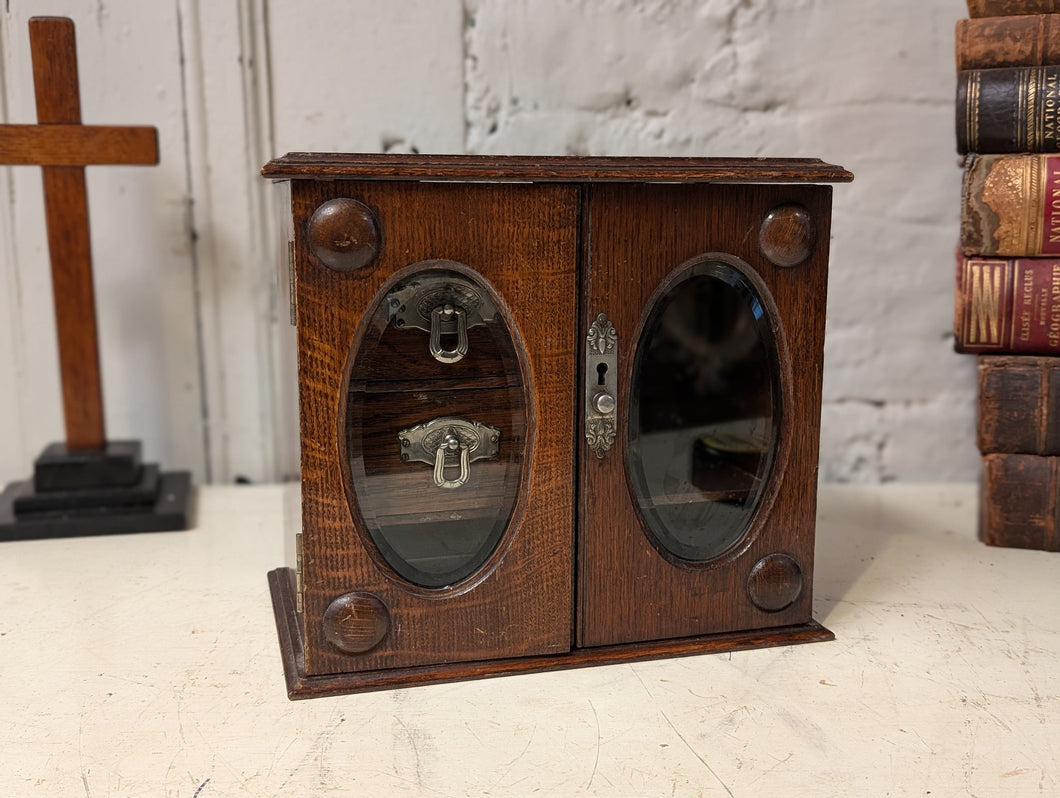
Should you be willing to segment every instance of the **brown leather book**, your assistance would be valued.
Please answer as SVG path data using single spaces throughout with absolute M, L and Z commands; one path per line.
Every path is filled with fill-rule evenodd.
M 964 256 L 958 252 L 955 279 L 954 328 L 955 350 L 963 353 L 1030 354 L 1060 355 L 1060 258 L 1032 258 L 1010 259 Z
M 955 38 L 955 50 L 957 71 L 1060 64 L 1060 15 L 1037 14 L 1031 15 L 959 20 L 956 25 Z
M 997 69 L 976 69 L 960 71 L 957 76 L 956 115 L 957 148 L 959 153 L 1043 153 L 1060 151 L 1060 136 L 1058 132 L 1058 111 L 1060 107 L 1060 66 L 1037 66 Z
M 1056 13 L 1060 12 L 1060 0 L 967 0 L 969 15 L 974 18 L 1017 15 Z
M 991 454 L 982 456 L 979 539 L 989 545 L 1060 552 L 1060 521 L 1057 516 L 1060 509 L 1060 458 L 1025 454 Z
M 963 189 L 961 221 L 961 249 L 966 255 L 1015 257 L 1038 256 L 1060 256 L 1060 156 L 1046 155 L 985 155 L 966 158 Z
M 1060 456 L 1060 357 L 981 356 L 978 360 L 978 410 L 977 443 L 982 454 L 1001 453 L 1015 453 Z

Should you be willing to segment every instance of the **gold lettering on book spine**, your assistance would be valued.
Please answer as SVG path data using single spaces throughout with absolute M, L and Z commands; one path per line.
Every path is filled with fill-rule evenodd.
M 1017 125 L 1016 138 L 1016 150 L 1021 151 L 1028 151 L 1036 148 L 1035 144 L 1038 140 L 1037 100 L 1038 76 L 1040 69 L 1028 68 L 1018 72 L 1016 98 L 1017 105 L 1016 114 Z M 1018 120 L 1024 120 L 1025 127 L 1020 135 Z
M 1044 206 L 1043 162 L 1040 156 L 998 156 L 989 165 L 983 181 L 980 201 L 991 210 L 997 221 L 991 236 L 996 245 L 984 250 L 983 254 L 1017 255 L 1040 254 Z
M 966 149 L 970 152 L 978 152 L 979 100 L 980 94 L 981 76 L 978 70 L 966 72 L 966 106 L 965 120 L 966 126 L 965 135 Z
M 1042 228 L 1048 215 L 1046 205 L 1048 201 L 1045 189 L 1046 182 L 1043 178 L 1043 161 L 1041 157 L 1022 158 L 1024 208 L 1021 214 L 1022 222 L 1020 232 L 1020 252 L 1030 254 L 1040 253 Z
M 970 261 L 966 262 L 966 293 L 968 305 L 966 340 L 969 345 L 984 346 L 1000 346 L 1000 324 L 1002 275 L 1005 269 L 1004 265 L 987 261 Z
M 1045 143 L 1042 122 L 1042 108 L 1039 102 L 1045 83 L 1045 67 L 1034 67 L 1021 71 L 1017 93 L 1017 119 L 1027 120 L 1022 142 L 1017 135 L 1017 148 L 1024 152 L 1039 152 Z
M 1057 124 L 1060 107 L 1060 73 L 1054 68 L 1050 68 L 1047 72 L 1043 72 L 1043 78 L 1042 91 L 1040 99 L 1041 125 L 1042 151 L 1052 152 L 1057 150 L 1058 134 Z

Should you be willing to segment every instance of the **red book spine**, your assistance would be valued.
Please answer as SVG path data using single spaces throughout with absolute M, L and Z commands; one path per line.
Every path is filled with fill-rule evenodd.
M 990 155 L 970 158 L 965 169 L 962 203 L 961 232 L 961 249 L 967 255 L 998 257 L 1060 256 L 1060 155 Z
M 954 329 L 955 347 L 959 353 L 1012 353 L 1060 355 L 1060 258 L 1023 258 L 1017 259 L 983 258 L 958 254 L 956 271 Z

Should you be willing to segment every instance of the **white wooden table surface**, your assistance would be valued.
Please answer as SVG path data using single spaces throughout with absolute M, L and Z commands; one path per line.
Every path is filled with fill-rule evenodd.
M 986 548 L 975 540 L 976 490 L 972 485 L 823 486 L 820 499 L 815 617 L 837 634 L 831 643 L 511 677 L 298 702 L 286 698 L 265 572 L 284 563 L 283 489 L 274 486 L 201 489 L 197 528 L 187 532 L 0 544 L 0 794 L 93 796 L 515 796 L 544 795 L 665 796 L 975 796 L 1060 795 L 1060 554 Z

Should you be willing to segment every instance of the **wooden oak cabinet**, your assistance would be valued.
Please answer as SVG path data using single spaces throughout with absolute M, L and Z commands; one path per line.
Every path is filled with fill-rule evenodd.
M 298 564 L 269 574 L 289 693 L 293 698 L 520 671 L 830 639 L 810 615 L 831 186 L 851 174 L 816 160 L 556 158 L 291 154 L 265 165 L 264 176 L 289 183 L 292 225 L 293 312 L 298 334 L 302 470 L 302 514 Z

